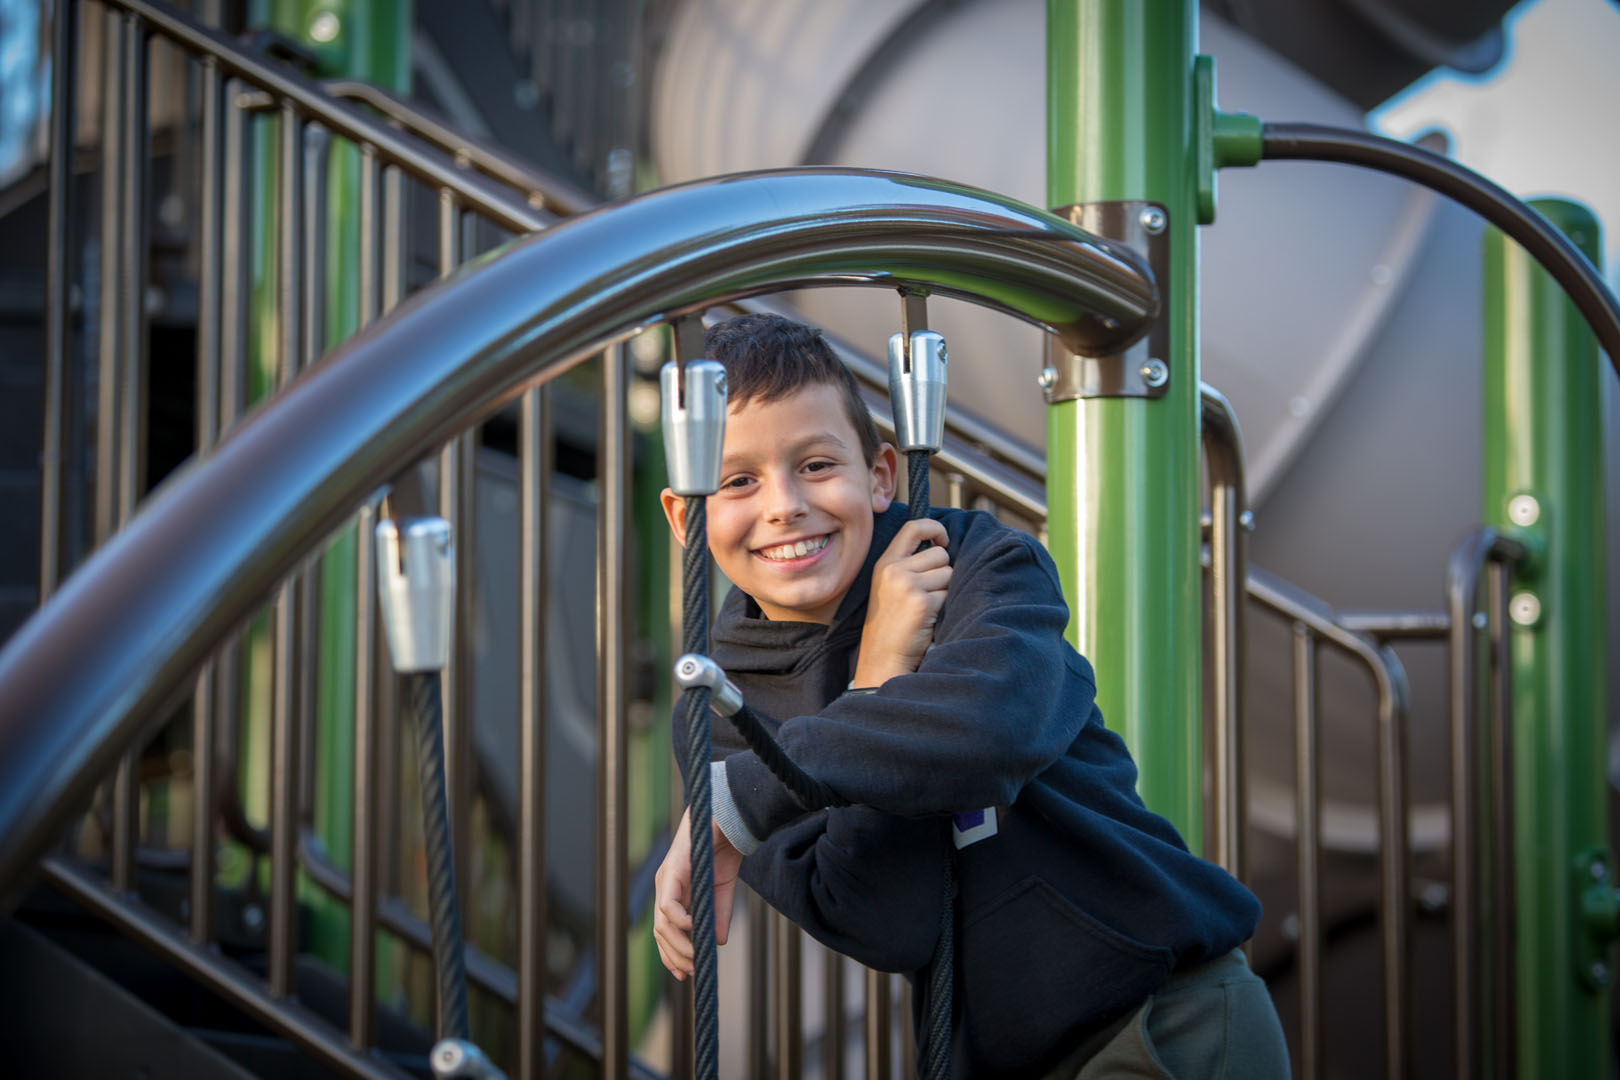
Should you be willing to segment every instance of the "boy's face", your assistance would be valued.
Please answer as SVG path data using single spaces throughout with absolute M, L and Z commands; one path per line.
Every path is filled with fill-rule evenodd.
M 707 499 L 708 545 L 717 564 L 733 584 L 747 592 L 771 620 L 829 623 L 863 565 L 872 539 L 874 513 L 888 509 L 894 490 L 896 457 L 892 447 L 884 443 L 871 466 L 864 461 L 857 435 L 835 386 L 815 383 L 773 402 L 752 401 L 728 412 L 719 492 Z M 661 500 L 676 538 L 685 542 L 684 500 L 665 489 Z

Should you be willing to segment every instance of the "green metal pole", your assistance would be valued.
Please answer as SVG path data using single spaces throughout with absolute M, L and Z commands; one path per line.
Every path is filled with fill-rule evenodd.
M 351 866 L 356 536 L 352 527 L 340 533 L 320 561 L 319 641 L 316 701 L 315 830 L 329 854 L 340 866 Z M 258 0 L 252 8 L 252 24 L 276 29 L 304 44 L 319 61 L 319 76 L 361 79 L 402 93 L 409 90 L 413 3 L 388 0 Z M 328 164 L 325 326 L 327 347 L 341 342 L 359 329 L 359 160 L 357 147 L 341 142 L 333 145 Z M 253 397 L 270 392 L 276 355 L 273 283 L 276 275 L 274 245 L 263 241 L 275 233 L 277 134 L 272 123 L 261 125 L 257 161 L 255 301 L 262 316 L 255 323 Z M 341 970 L 347 967 L 348 912 L 312 891 L 305 892 L 316 912 L 310 940 L 314 950 Z M 248 687 L 249 701 L 264 699 L 267 682 Z M 264 635 L 257 625 L 251 637 L 256 641 Z
M 1090 397 L 1056 403 L 1048 408 L 1048 542 L 1072 610 L 1070 638 L 1096 668 L 1099 704 L 1108 723 L 1123 736 L 1139 764 L 1139 792 L 1150 807 L 1169 818 L 1195 851 L 1202 842 L 1201 653 L 1201 577 L 1199 559 L 1199 365 L 1197 339 L 1198 212 L 1197 135 L 1193 102 L 1197 12 L 1193 0 L 1047 0 L 1048 201 L 1053 207 L 1121 200 L 1147 200 L 1165 207 L 1171 244 L 1170 271 L 1159 280 L 1169 308 L 1168 386 L 1164 397 Z
M 1614 869 L 1608 846 L 1605 735 L 1606 659 L 1604 496 L 1600 380 L 1606 377 L 1595 339 L 1564 294 L 1522 249 L 1493 229 L 1485 239 L 1484 521 L 1527 539 L 1535 556 L 1517 572 L 1510 590 L 1516 970 L 1518 1076 L 1609 1076 L 1611 960 L 1608 947 L 1616 928 Z M 1532 203 L 1596 263 L 1601 249 L 1598 221 L 1585 207 L 1561 199 Z

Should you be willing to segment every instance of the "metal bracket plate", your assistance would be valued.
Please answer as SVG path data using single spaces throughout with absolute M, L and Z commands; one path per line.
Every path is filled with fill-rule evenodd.
M 1098 397 L 1162 397 L 1167 393 L 1172 375 L 1169 363 L 1169 305 L 1166 293 L 1169 287 L 1171 222 L 1168 209 L 1160 203 L 1137 200 L 1119 200 L 1064 206 L 1052 211 L 1089 232 L 1124 243 L 1146 257 L 1160 291 L 1160 312 L 1145 336 L 1121 353 L 1099 356 L 1080 355 L 1069 350 L 1054 337 L 1048 337 L 1046 365 L 1040 381 L 1046 403 Z

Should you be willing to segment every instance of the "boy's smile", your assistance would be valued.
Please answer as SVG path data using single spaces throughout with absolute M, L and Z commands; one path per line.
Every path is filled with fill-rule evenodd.
M 829 623 L 864 564 L 872 538 L 873 515 L 888 508 L 894 491 L 895 452 L 884 444 L 870 466 L 864 461 L 858 436 L 834 385 L 813 383 L 772 402 L 754 399 L 728 411 L 719 491 L 707 500 L 708 543 L 715 561 L 730 581 L 754 599 L 765 616 L 773 620 Z M 662 501 L 673 530 L 685 541 L 684 501 L 666 490 Z

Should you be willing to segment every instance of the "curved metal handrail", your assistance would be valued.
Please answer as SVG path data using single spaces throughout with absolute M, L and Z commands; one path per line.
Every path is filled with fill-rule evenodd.
M 0 652 L 0 889 L 10 889 L 144 725 L 185 692 L 186 681 L 217 641 L 242 622 L 301 558 L 403 467 L 518 394 L 614 342 L 669 317 L 781 288 L 853 283 L 918 288 L 960 296 L 1048 327 L 1076 349 L 1111 352 L 1140 336 L 1159 307 L 1151 272 L 1130 250 L 1014 200 L 919 176 L 844 170 L 797 170 L 726 177 L 660 191 L 579 217 L 522 240 L 416 296 L 295 380 L 278 398 L 240 424 L 207 459 L 187 467 L 165 484 L 133 522 L 98 551 Z

